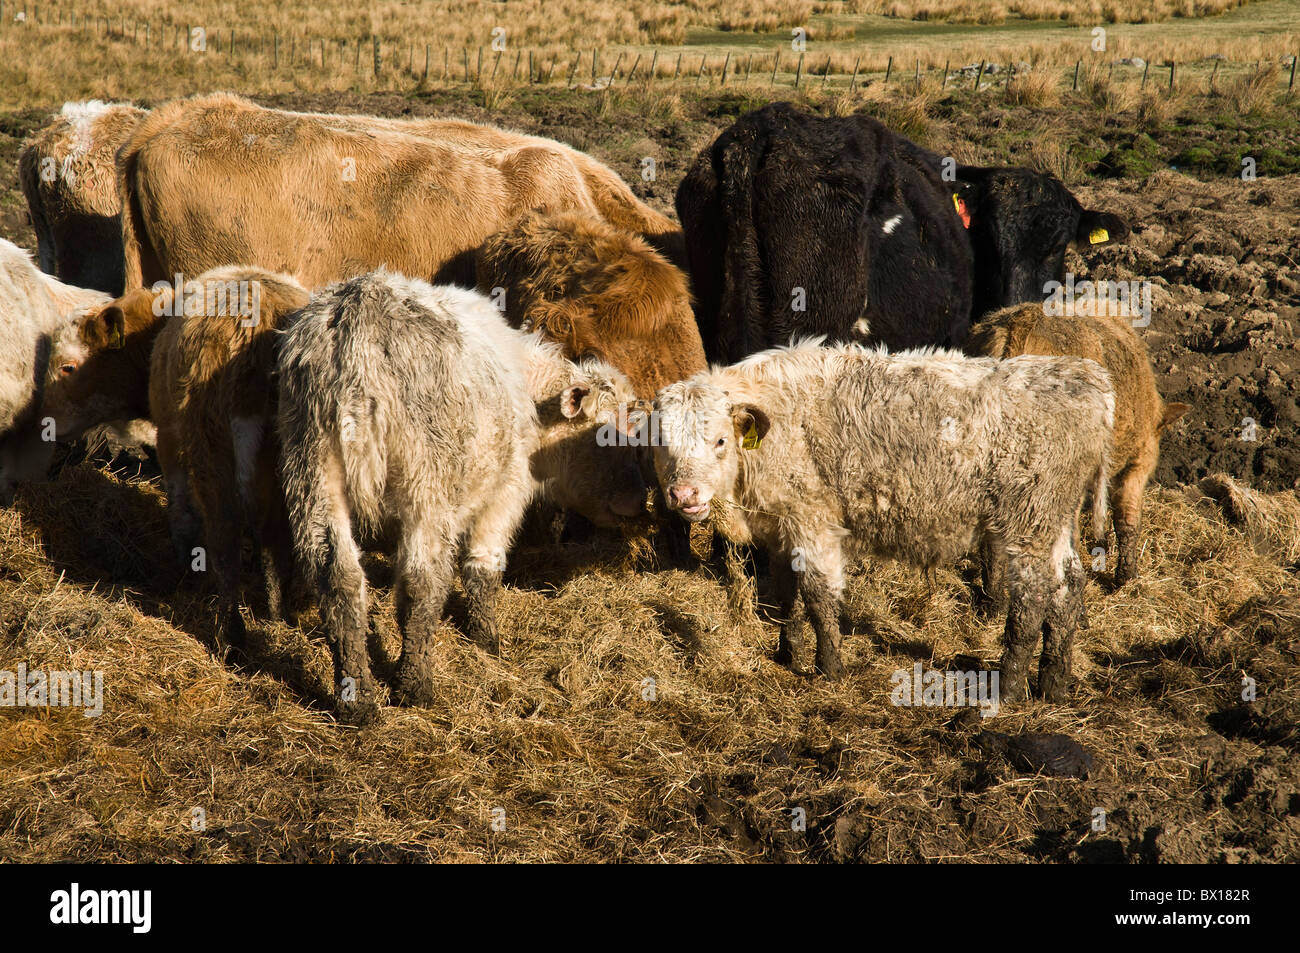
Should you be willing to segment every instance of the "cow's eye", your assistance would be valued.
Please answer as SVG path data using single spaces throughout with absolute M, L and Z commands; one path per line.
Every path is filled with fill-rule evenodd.
M 726 439 L 727 438 L 723 437 L 718 439 L 715 446 L 718 450 L 724 447 L 726 443 Z
M 65 363 L 59 367 L 59 373 L 63 376 L 68 376 L 75 372 L 77 368 L 77 365 L 72 363 Z

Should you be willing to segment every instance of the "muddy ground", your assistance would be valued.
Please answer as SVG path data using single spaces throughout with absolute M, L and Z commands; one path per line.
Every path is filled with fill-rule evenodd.
M 983 720 L 967 711 L 891 705 L 892 673 L 914 666 L 973 669 L 997 659 L 1001 626 L 971 609 L 968 562 L 927 579 L 896 565 L 855 569 L 844 608 L 846 679 L 835 685 L 794 675 L 770 661 L 776 630 L 761 617 L 734 611 L 715 567 L 628 567 L 619 539 L 528 539 L 515 551 L 501 607 L 504 655 L 492 659 L 463 640 L 463 599 L 453 596 L 441 638 L 437 709 L 387 709 L 379 725 L 356 732 L 329 717 L 329 656 L 314 614 L 299 628 L 255 624 L 256 666 L 234 674 L 208 651 L 215 606 L 209 594 L 171 566 L 158 481 L 71 463 L 49 484 L 27 488 L 0 518 L 0 667 L 103 669 L 108 687 L 104 715 L 88 720 L 77 711 L 0 709 L 0 860 L 663 860 L 1237 862 L 1300 861 L 1300 583 L 1295 568 L 1257 550 L 1210 505 L 1189 499 L 1183 485 L 1219 470 L 1263 491 L 1297 487 L 1300 295 L 1294 240 L 1300 221 L 1300 175 L 1263 175 L 1253 183 L 1216 173 L 1212 155 L 1190 175 L 1166 167 L 1214 130 L 1210 112 L 1168 117 L 1140 175 L 1120 175 L 1137 120 L 1070 109 L 1016 109 L 957 97 L 934 104 L 910 131 L 929 146 L 975 161 L 1037 161 L 1049 133 L 1070 151 L 1077 195 L 1128 218 L 1136 232 L 1129 244 L 1070 257 L 1079 278 L 1150 279 L 1156 291 L 1147 339 L 1164 396 L 1195 408 L 1166 437 L 1157 482 L 1149 491 L 1141 578 L 1116 593 L 1103 569 L 1088 583 L 1089 626 L 1076 643 L 1077 688 L 1068 706 L 1030 705 Z M 667 211 L 686 164 L 709 138 L 757 100 L 739 95 L 643 100 L 578 93 L 531 98 L 523 91 L 487 111 L 479 95 L 295 97 L 272 105 L 390 114 L 455 114 L 557 136 L 610 161 L 650 203 Z M 1086 748 L 1092 762 L 1085 778 L 1038 773 L 987 733 L 1061 733 Z M 19 142 L 49 110 L 0 116 L 0 234 L 31 246 L 12 172 Z M 397 648 L 386 559 L 375 554 L 368 569 L 377 589 L 374 644 L 381 679 L 391 674 Z M 1231 148 L 1258 135 L 1297 141 L 1291 116 L 1240 119 Z M 640 179 L 644 155 L 657 158 L 657 180 Z M 899 118 L 905 107 L 868 103 Z

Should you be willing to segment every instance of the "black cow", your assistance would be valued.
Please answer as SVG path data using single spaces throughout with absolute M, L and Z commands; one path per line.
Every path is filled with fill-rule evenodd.
M 1064 251 L 1071 238 L 1117 240 L 1128 234 L 1127 226 L 1115 216 L 1084 210 L 1058 179 L 1028 170 L 946 166 L 940 158 L 867 117 L 822 118 L 777 102 L 742 117 L 701 152 L 677 191 L 676 207 L 684 229 L 698 320 L 709 360 L 729 363 L 798 335 L 825 334 L 830 340 L 882 343 L 892 349 L 928 345 L 959 347 L 973 319 L 996 307 L 1045 297 L 1044 282 L 1063 279 Z

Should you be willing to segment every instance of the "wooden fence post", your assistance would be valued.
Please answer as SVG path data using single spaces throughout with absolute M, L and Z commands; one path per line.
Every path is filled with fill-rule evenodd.
M 858 76 L 861 59 L 860 54 L 855 61 L 855 65 L 849 86 L 849 90 L 852 91 L 856 88 L 856 80 Z
M 1072 91 L 1078 91 L 1078 80 L 1081 64 L 1081 60 L 1077 60 L 1074 72 Z
M 950 60 L 946 60 L 945 63 L 943 78 L 941 85 L 941 92 L 946 90 L 946 84 L 949 72 L 950 64 Z
M 802 69 L 805 53 L 801 51 L 797 66 L 795 84 L 795 89 L 799 88 L 801 80 Z
M 982 59 L 974 86 L 972 90 L 977 92 L 985 69 L 986 63 Z
M 884 81 L 885 85 L 889 83 L 890 76 L 892 72 L 892 54 L 888 59 L 886 72 Z

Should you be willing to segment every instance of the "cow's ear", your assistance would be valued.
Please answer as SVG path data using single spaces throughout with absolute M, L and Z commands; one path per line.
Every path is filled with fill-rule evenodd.
M 1165 403 L 1161 421 L 1157 429 L 1157 434 L 1161 433 L 1191 409 L 1191 405 L 1178 402 Z
M 1075 238 L 1079 245 L 1097 245 L 1122 242 L 1130 235 L 1130 228 L 1124 220 L 1110 213 L 1086 209 L 1081 214 Z
M 563 416 L 569 419 L 573 419 L 589 411 L 594 400 L 592 388 L 588 383 L 571 385 L 563 391 L 560 397 L 560 409 Z
M 951 205 L 962 220 L 964 227 L 970 228 L 972 219 L 979 209 L 982 190 L 979 183 L 959 178 L 955 181 L 943 183 Z
M 761 409 L 751 404 L 735 404 L 731 409 L 733 424 L 744 449 L 757 449 L 759 445 L 770 429 L 771 424 L 770 419 Z
M 571 359 L 577 357 L 579 330 L 577 318 L 573 310 L 564 303 L 545 302 L 538 305 L 529 316 L 532 320 L 534 329 L 541 331 L 549 338 L 560 344 Z
M 94 350 L 122 348 L 125 344 L 126 326 L 126 314 L 118 304 L 110 304 L 97 312 L 93 312 L 87 315 L 83 328 L 82 335 L 84 342 Z

